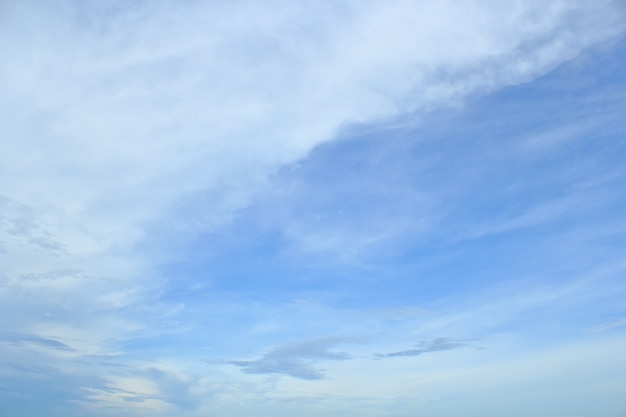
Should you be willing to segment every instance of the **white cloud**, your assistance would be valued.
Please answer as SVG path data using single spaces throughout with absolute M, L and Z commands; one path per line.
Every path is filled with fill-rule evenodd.
M 170 235 L 205 232 L 224 223 L 266 184 L 268 176 L 282 165 L 304 158 L 313 147 L 332 139 L 350 124 L 383 122 L 408 114 L 419 115 L 432 108 L 459 104 L 466 96 L 533 79 L 574 56 L 586 47 L 616 37 L 624 28 L 614 4 L 608 1 L 478 1 L 343 1 L 332 4 L 274 1 L 261 2 L 111 2 L 3 2 L 0 6 L 0 136 L 2 143 L 0 158 L 0 309 L 5 317 L 17 317 L 12 326 L 28 333 L 79 340 L 71 345 L 84 354 L 102 354 L 143 325 L 135 308 L 158 292 L 161 279 L 155 270 L 160 261 L 140 249 L 140 245 L 169 246 L 161 232 Z M 95 400 L 106 393 L 92 390 Z
M 120 244 L 140 238 L 143 221 L 157 218 L 180 199 L 203 190 L 256 186 L 257 179 L 281 164 L 303 157 L 310 148 L 331 138 L 346 123 L 378 121 L 407 112 L 452 102 L 471 92 L 519 82 L 542 73 L 579 52 L 584 47 L 613 35 L 621 28 L 614 22 L 591 20 L 611 17 L 609 3 L 517 2 L 503 6 L 490 2 L 350 2 L 331 7 L 307 3 L 296 6 L 274 1 L 262 6 L 255 2 L 241 2 L 234 5 L 190 3 L 174 7 L 166 2 L 94 15 L 89 6 L 78 7 L 69 1 L 63 11 L 51 6 L 45 16 L 31 5 L 7 6 L 3 45 L 6 57 L 2 72 L 7 92 L 2 105 L 12 110 L 10 119 L 4 121 L 3 188 L 4 196 L 38 208 L 50 206 L 87 224 L 86 228 Z M 33 27 L 21 23 L 27 18 Z

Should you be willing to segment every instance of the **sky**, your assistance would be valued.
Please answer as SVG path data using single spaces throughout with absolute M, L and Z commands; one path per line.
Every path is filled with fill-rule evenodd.
M 0 416 L 187 417 L 280 416 L 449 417 L 584 417 L 626 416 L 626 164 L 626 4 L 620 0 L 338 0 L 334 2 L 269 0 L 5 0 L 0 2 Z

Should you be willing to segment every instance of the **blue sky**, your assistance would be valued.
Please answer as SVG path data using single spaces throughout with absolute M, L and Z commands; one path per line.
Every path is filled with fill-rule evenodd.
M 0 2 L 0 416 L 320 416 L 576 416 L 621 417 L 626 411 L 626 264 L 625 169 L 626 143 L 626 9 L 620 1 L 385 1 L 290 2 L 278 1 L 48 1 Z

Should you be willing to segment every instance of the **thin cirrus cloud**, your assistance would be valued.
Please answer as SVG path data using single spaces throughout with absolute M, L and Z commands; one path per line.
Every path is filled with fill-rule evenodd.
M 606 277 L 620 270 L 617 262 L 576 275 L 575 284 L 525 297 L 503 296 L 478 308 L 459 296 L 447 300 L 467 307 L 465 311 L 446 308 L 427 298 L 439 290 L 425 291 L 416 282 L 399 276 L 430 276 L 437 261 L 478 267 L 458 250 L 444 256 L 435 247 L 429 260 L 418 266 L 374 266 L 378 241 L 400 245 L 414 238 L 460 245 L 552 223 L 555 218 L 577 219 L 593 210 L 586 191 L 592 189 L 597 205 L 608 207 L 617 201 L 602 191 L 613 187 L 618 172 L 600 172 L 594 163 L 579 169 L 592 174 L 595 182 L 579 183 L 574 168 L 548 184 L 575 184 L 579 194 L 543 199 L 529 184 L 518 180 L 517 188 L 542 198 L 536 207 L 511 207 L 510 212 L 489 219 L 455 216 L 454 207 L 480 211 L 464 194 L 479 191 L 481 175 L 489 176 L 499 167 L 481 139 L 481 127 L 463 120 L 458 127 L 477 136 L 475 148 L 456 152 L 460 141 L 442 152 L 424 149 L 425 158 L 400 160 L 397 170 L 381 169 L 365 185 L 342 164 L 353 161 L 341 147 L 359 141 L 353 128 L 371 130 L 376 134 L 360 141 L 368 155 L 405 155 L 394 147 L 400 142 L 373 137 L 391 132 L 394 126 L 428 125 L 431 116 L 458 110 L 478 97 L 531 82 L 601 44 L 609 50 L 624 33 L 624 11 L 620 1 L 335 1 L 333 4 L 276 1 L 190 2 L 4 1 L 0 5 L 0 367 L 8 412 L 60 415 L 77 406 L 95 415 L 237 415 L 231 398 L 242 397 L 251 404 L 264 397 L 266 415 L 276 415 L 275 398 L 305 398 L 378 350 L 393 363 L 443 349 L 451 361 L 465 357 L 468 338 L 491 340 L 516 314 L 498 316 L 507 298 L 549 310 L 548 303 L 603 282 L 603 289 L 620 286 Z M 583 142 L 599 125 L 597 117 L 572 125 L 541 126 L 540 131 L 518 136 L 513 147 L 498 150 L 503 165 L 523 154 L 529 158 L 550 158 L 550 154 Z M 243 259 L 241 253 L 223 254 L 222 262 L 195 256 L 231 242 L 265 248 Z M 393 321 L 363 312 L 417 308 L 407 294 L 424 294 L 425 313 Z M 328 338 L 328 334 L 378 335 L 387 342 L 370 349 L 365 342 L 352 345 L 346 354 L 334 351 L 346 338 Z M 441 272 L 442 286 L 464 290 L 455 270 Z M 422 175 L 421 189 L 396 181 L 412 169 Z M 356 196 L 346 215 L 333 205 L 338 195 Z M 594 227 L 594 239 L 611 239 L 617 224 Z M 567 280 L 570 271 L 516 271 Z M 461 161 L 457 169 L 436 175 L 429 167 Z M 296 163 L 308 161 L 318 182 L 301 174 Z M 553 248 L 560 247 L 567 237 L 551 235 L 542 243 Z M 594 252 L 580 251 L 576 266 L 587 267 Z M 484 271 L 485 281 L 499 282 L 501 271 Z M 283 375 L 295 380 L 296 393 L 281 385 Z M 506 122 L 516 117 L 492 109 L 493 118 Z M 416 340 L 431 340 L 412 349 L 393 351 Z M 607 331 L 622 327 L 619 319 L 605 326 Z M 41 393 L 38 403 L 19 400 Z M 44 381 L 31 391 L 26 388 L 33 380 Z M 273 244 L 280 255 L 265 257 Z M 610 124 L 616 117 L 607 111 L 603 120 Z M 439 338 L 441 334 L 459 335 L 459 339 Z M 571 234 L 592 225 L 573 226 Z M 575 243 L 592 235 L 580 232 Z M 359 205 L 358 193 L 370 193 Z M 598 102 L 592 97 L 586 103 L 592 108 Z M 596 317 L 584 325 L 594 329 Z M 14 363 L 33 364 L 27 370 Z
M 384 354 L 379 354 L 376 356 L 384 358 L 408 356 L 417 356 L 425 353 L 442 351 L 471 346 L 468 341 L 445 337 L 440 337 L 427 342 L 422 342 L 412 349 L 408 349 Z
M 329 349 L 340 343 L 350 342 L 350 338 L 328 338 L 324 339 L 296 343 L 275 348 L 258 359 L 251 361 L 232 361 L 231 363 L 241 368 L 243 372 L 257 374 L 283 374 L 307 380 L 313 380 L 320 379 L 324 376 L 321 371 L 315 368 L 313 362 L 317 360 L 345 360 L 349 358 L 348 354 L 341 352 L 336 352 Z

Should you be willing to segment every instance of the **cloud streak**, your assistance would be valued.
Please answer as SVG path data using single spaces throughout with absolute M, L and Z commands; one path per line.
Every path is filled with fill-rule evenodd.
M 305 380 L 318 380 L 324 377 L 322 371 L 314 366 L 316 362 L 324 360 L 345 360 L 350 358 L 346 353 L 332 351 L 331 349 L 337 345 L 345 343 L 354 342 L 354 339 L 344 338 L 326 338 L 315 340 L 291 344 L 278 347 L 273 349 L 256 360 L 248 361 L 233 361 L 230 363 L 241 368 L 244 373 L 259 374 L 281 374 Z
M 416 345 L 415 349 L 409 349 L 383 354 L 379 354 L 376 356 L 383 358 L 397 357 L 418 356 L 426 353 L 443 351 L 461 348 L 463 347 L 472 346 L 466 339 L 457 339 L 445 337 L 440 337 L 426 342 L 422 342 Z

